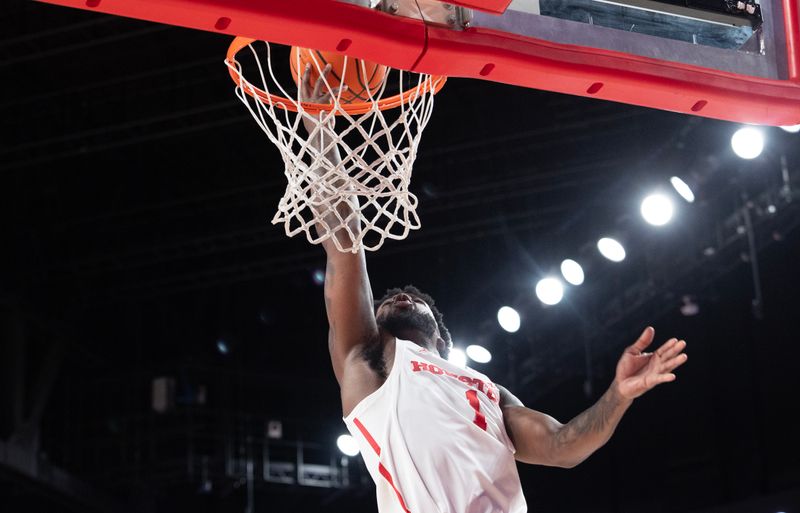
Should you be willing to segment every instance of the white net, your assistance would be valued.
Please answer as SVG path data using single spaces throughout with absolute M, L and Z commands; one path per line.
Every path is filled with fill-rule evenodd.
M 331 98 L 328 110 L 317 111 L 300 100 L 300 88 L 292 84 L 291 95 L 276 77 L 276 72 L 288 68 L 289 60 L 280 60 L 273 71 L 273 50 L 268 42 L 252 42 L 225 62 L 238 79 L 237 94 L 269 139 L 280 151 L 288 184 L 272 220 L 272 224 L 283 224 L 288 237 L 304 233 L 309 242 L 316 244 L 331 239 L 340 252 L 358 252 L 361 248 L 375 252 L 387 239 L 403 239 L 421 224 L 415 210 L 419 200 L 408 190 L 421 134 L 432 113 L 434 95 L 445 78 L 390 69 L 375 89 L 365 88 L 365 97 L 359 105 L 363 113 L 349 113 L 357 105 L 345 103 L 335 85 L 322 78 Z M 402 100 L 393 108 L 386 108 L 389 91 L 401 91 Z M 365 66 L 363 61 L 345 58 L 340 76 L 345 76 L 347 66 Z M 317 76 L 323 76 L 324 63 L 311 53 Z M 245 70 L 259 79 L 257 87 L 244 76 Z M 298 57 L 294 69 L 303 69 Z

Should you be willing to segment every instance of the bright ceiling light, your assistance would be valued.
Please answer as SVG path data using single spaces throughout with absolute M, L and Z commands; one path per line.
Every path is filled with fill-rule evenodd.
M 581 266 L 576 261 L 569 259 L 565 259 L 560 265 L 561 272 L 567 282 L 573 285 L 581 285 L 584 281 L 584 272 Z
M 337 445 L 340 451 L 346 455 L 351 457 L 359 454 L 359 450 L 358 445 L 354 438 L 348 434 L 344 434 L 339 436 L 337 440 Z
M 452 348 L 448 356 L 448 361 L 459 367 L 463 368 L 466 367 L 467 361 L 467 357 L 465 352 L 460 349 Z
M 671 200 L 666 196 L 662 194 L 651 194 L 642 201 L 640 209 L 643 217 L 649 224 L 656 226 L 662 226 L 666 224 L 671 220 L 673 213 L 673 205 Z
M 796 133 L 800 132 L 800 124 L 796 125 L 786 126 L 781 126 L 780 128 L 785 131 L 789 133 Z
M 743 127 L 736 131 L 731 138 L 731 145 L 734 151 L 740 158 L 747 159 L 752 159 L 757 157 L 762 153 L 764 146 L 764 137 L 761 131 L 752 127 Z
M 680 177 L 674 176 L 670 178 L 671 184 L 681 197 L 683 197 L 687 202 L 691 203 L 695 201 L 695 196 L 693 192 L 689 186 Z
M 625 259 L 626 255 L 624 247 L 617 241 L 611 238 L 601 238 L 597 244 L 598 249 L 603 256 L 608 259 L 615 262 L 620 262 Z
M 498 310 L 497 317 L 499 323 L 502 328 L 509 333 L 513 333 L 519 330 L 521 322 L 518 312 L 514 309 L 507 306 L 503 306 Z
M 541 302 L 547 305 L 554 305 L 560 302 L 563 297 L 563 286 L 560 280 L 556 278 L 548 277 L 539 281 L 536 286 L 536 294 Z
M 469 345 L 466 349 L 466 353 L 469 358 L 474 361 L 478 363 L 488 363 L 492 357 L 490 352 L 486 349 L 481 346 L 477 345 Z

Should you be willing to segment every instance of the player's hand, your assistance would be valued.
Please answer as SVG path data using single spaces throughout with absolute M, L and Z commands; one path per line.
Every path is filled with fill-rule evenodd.
M 302 77 L 300 83 L 299 91 L 300 101 L 311 103 L 330 103 L 333 98 L 338 97 L 341 91 L 348 89 L 346 84 L 333 88 L 329 86 L 330 82 L 329 77 L 332 68 L 330 63 L 326 64 L 319 77 L 312 86 L 310 79 L 311 63 L 307 63 Z
M 322 71 L 320 76 L 312 86 L 310 76 L 312 63 L 307 63 L 299 85 L 299 99 L 301 102 L 322 104 L 327 103 L 331 103 L 333 98 L 339 97 L 341 91 L 348 89 L 346 84 L 333 88 L 329 87 L 330 81 L 327 79 L 331 71 L 331 64 L 327 63 Z M 309 133 L 313 132 L 317 125 L 324 123 L 327 128 L 332 130 L 335 118 L 331 112 L 320 111 L 319 115 L 312 116 L 306 112 L 303 116 L 303 123 L 306 129 Z
M 683 352 L 686 346 L 686 341 L 675 338 L 669 339 L 654 352 L 649 353 L 644 351 L 652 343 L 654 336 L 654 331 L 653 327 L 647 327 L 634 344 L 626 348 L 617 365 L 615 381 L 619 392 L 623 397 L 630 400 L 635 399 L 659 384 L 674 381 L 676 377 L 673 371 L 687 361 L 687 355 Z

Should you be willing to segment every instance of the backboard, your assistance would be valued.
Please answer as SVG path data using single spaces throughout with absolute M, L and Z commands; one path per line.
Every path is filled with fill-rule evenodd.
M 368 7 L 341 0 L 294 0 L 290 1 L 233 0 L 43 0 L 49 3 L 285 44 L 331 50 L 382 63 L 400 69 L 439 75 L 487 80 L 561 93 L 590 97 L 723 120 L 776 126 L 800 124 L 800 8 L 795 0 L 493 0 L 472 0 L 443 3 L 432 0 L 381 0 Z

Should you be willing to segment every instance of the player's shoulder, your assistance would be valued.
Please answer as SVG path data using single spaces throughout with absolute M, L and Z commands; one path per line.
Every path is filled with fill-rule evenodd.
M 515 395 L 502 385 L 496 384 L 499 392 L 500 398 L 500 406 L 524 406 L 521 400 L 516 397 Z

